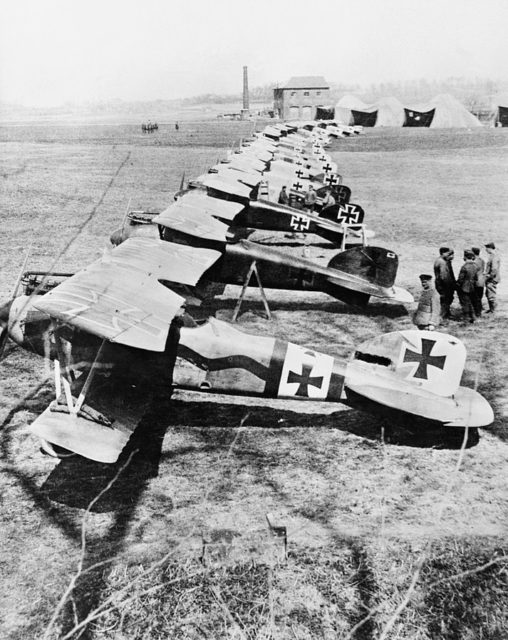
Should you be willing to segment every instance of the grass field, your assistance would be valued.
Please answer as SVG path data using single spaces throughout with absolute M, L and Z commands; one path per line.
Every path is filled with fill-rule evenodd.
M 375 416 L 325 404 L 226 398 L 180 392 L 152 407 L 142 421 L 136 439 L 137 455 L 112 467 L 77 458 L 59 462 L 40 454 L 37 442 L 24 430 L 53 398 L 43 362 L 11 346 L 0 366 L 0 470 L 2 486 L 0 518 L 0 637 L 12 640 L 31 638 L 147 639 L 184 638 L 411 640 L 504 640 L 508 635 L 508 572 L 506 535 L 508 522 L 507 279 L 503 271 L 498 316 L 484 318 L 472 328 L 453 321 L 447 329 L 465 342 L 469 354 L 462 384 L 478 387 L 494 407 L 496 422 L 461 452 L 460 441 L 441 431 L 416 435 L 401 429 L 386 443 Z M 162 209 L 170 203 L 183 175 L 198 176 L 253 126 L 248 122 L 186 123 L 176 132 L 168 127 L 149 137 L 133 126 L 0 126 L 2 193 L 0 299 L 7 299 L 32 241 L 29 268 L 74 271 L 100 256 L 111 231 L 119 225 L 127 208 Z M 507 201 L 508 139 L 506 130 L 375 130 L 359 138 L 336 141 L 330 150 L 379 244 L 395 250 L 400 258 L 398 284 L 418 293 L 418 273 L 430 270 L 440 244 L 454 245 L 458 272 L 462 248 L 494 239 L 504 260 L 508 254 Z M 250 293 L 238 326 L 253 333 L 268 333 L 345 358 L 363 341 L 387 331 L 411 327 L 410 309 L 372 302 L 365 315 L 323 294 L 273 292 L 269 294 L 274 320 L 264 321 L 257 293 Z M 231 318 L 238 290 L 229 286 L 209 309 L 222 319 Z M 273 537 L 267 526 L 266 513 L 287 529 L 287 559 L 281 537 Z M 333 252 L 319 247 L 311 250 L 316 261 L 328 262 Z M 58 606 L 82 561 L 84 570 L 63 604 Z M 100 494 L 90 511 L 86 506 Z

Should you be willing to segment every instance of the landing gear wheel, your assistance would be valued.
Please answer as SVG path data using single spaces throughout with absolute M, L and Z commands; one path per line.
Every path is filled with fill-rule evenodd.
M 57 445 L 45 440 L 41 440 L 41 451 L 45 454 L 58 459 L 66 459 L 74 457 L 78 454 L 75 453 Z

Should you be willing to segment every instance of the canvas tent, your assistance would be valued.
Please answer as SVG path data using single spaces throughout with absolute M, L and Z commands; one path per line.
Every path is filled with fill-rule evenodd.
M 508 93 L 495 95 L 492 101 L 492 113 L 493 111 L 492 120 L 494 126 L 508 127 Z
M 378 127 L 389 126 L 402 126 L 404 122 L 404 109 L 402 104 L 396 97 L 387 97 L 381 98 L 374 103 L 369 105 L 364 103 L 353 96 L 346 96 L 337 103 L 336 112 L 336 120 L 342 120 L 346 124 L 360 124 L 364 126 L 374 126 Z
M 355 96 L 351 95 L 346 95 L 340 99 L 336 105 L 335 110 L 335 120 L 346 125 L 353 125 L 353 119 L 352 110 L 359 111 L 363 111 L 369 106 Z
M 452 96 L 448 94 L 442 94 L 437 96 L 427 103 L 418 105 L 405 105 L 406 119 L 403 126 L 427 126 L 433 128 L 469 128 L 482 126 L 481 122 L 465 108 L 465 106 Z M 420 124 L 415 124 L 415 118 L 420 114 Z
M 438 128 L 468 128 L 482 126 L 479 120 L 466 109 L 458 100 L 447 94 L 442 94 L 427 103 L 411 105 L 403 105 L 396 97 L 388 97 L 382 98 L 369 105 L 354 96 L 348 95 L 343 97 L 337 104 L 335 112 L 335 119 L 346 124 L 363 124 L 363 126 L 414 126 Z

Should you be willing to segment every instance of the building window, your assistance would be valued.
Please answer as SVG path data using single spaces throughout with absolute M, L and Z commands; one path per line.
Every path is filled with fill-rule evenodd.
M 309 92 L 307 91 L 305 91 L 303 95 L 305 96 L 309 96 Z
M 291 98 L 292 97 L 296 95 L 296 91 L 291 91 L 290 96 L 291 94 Z
M 321 91 L 316 91 L 316 95 L 319 96 L 321 95 Z

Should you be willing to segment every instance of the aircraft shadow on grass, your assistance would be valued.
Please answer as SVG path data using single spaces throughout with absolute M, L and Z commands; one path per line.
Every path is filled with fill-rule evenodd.
M 94 505 L 92 511 L 99 513 L 112 513 L 113 520 L 105 534 L 89 540 L 87 546 L 87 566 L 105 561 L 109 563 L 124 549 L 125 539 L 137 506 L 149 480 L 158 474 L 160 461 L 174 460 L 193 451 L 214 451 L 230 444 L 231 438 L 226 444 L 225 437 L 231 431 L 222 426 L 236 427 L 240 424 L 252 428 L 286 429 L 312 427 L 341 430 L 368 440 L 375 446 L 380 442 L 380 426 L 375 417 L 353 410 L 311 414 L 263 406 L 173 399 L 166 398 L 153 403 L 139 423 L 129 443 L 116 464 L 108 465 L 77 457 L 62 460 L 58 463 L 40 488 L 30 475 L 23 474 L 12 463 L 16 448 L 11 440 L 14 430 L 3 428 L 0 451 L 21 486 L 37 508 L 69 538 L 79 545 L 81 538 L 82 517 L 66 508 L 85 509 L 118 474 L 116 481 Z M 62 629 L 68 631 L 73 628 L 76 618 L 82 620 L 97 607 L 104 592 L 108 590 L 107 573 L 103 567 L 99 566 L 83 576 L 77 583 L 73 596 L 75 610 L 70 605 L 65 609 Z M 390 438 L 392 443 L 406 446 L 423 447 L 457 448 L 461 442 L 448 442 L 454 430 L 438 429 L 434 432 L 427 429 L 416 435 L 404 429 L 394 428 Z M 186 429 L 197 428 L 198 442 L 166 452 L 162 451 L 164 437 L 169 427 Z M 47 405 L 48 388 L 40 385 L 31 396 L 19 403 L 2 426 L 6 427 L 18 411 L 37 411 Z M 234 450 L 236 457 L 264 456 L 249 449 L 244 451 L 241 446 Z M 168 514 L 174 507 L 171 496 L 167 496 L 159 508 Z
M 118 462 L 112 465 L 99 463 L 79 457 L 63 460 L 56 466 L 40 489 L 47 498 L 74 508 L 86 508 L 90 503 L 122 469 L 131 454 L 135 452 L 130 463 L 121 473 L 113 485 L 93 506 L 92 512 L 129 512 L 149 480 L 158 475 L 160 461 L 175 459 L 190 452 L 214 451 L 229 443 L 224 441 L 224 434 L 230 431 L 225 425 L 234 428 L 241 424 L 252 429 L 272 429 L 313 428 L 336 429 L 376 443 L 381 443 L 383 437 L 387 446 L 406 446 L 419 448 L 460 449 L 464 432 L 442 427 L 430 428 L 414 431 L 399 425 L 385 426 L 385 432 L 383 436 L 380 424 L 374 417 L 352 409 L 326 413 L 307 413 L 271 407 L 173 399 L 153 407 L 142 419 Z M 200 445 L 194 444 L 190 447 L 182 447 L 163 453 L 162 448 L 165 433 L 169 427 L 185 429 L 199 428 Z M 477 430 L 471 430 L 467 446 L 471 447 L 477 445 L 479 439 Z M 164 508 L 170 511 L 173 507 L 170 498 Z M 235 451 L 235 455 L 242 456 L 241 449 Z
M 97 607 L 104 592 L 108 589 L 107 578 L 107 568 L 124 547 L 124 541 L 138 503 L 142 496 L 148 479 L 157 475 L 161 449 L 166 426 L 160 419 L 167 411 L 154 414 L 148 411 L 141 421 L 130 443 L 115 465 L 102 464 L 79 457 L 60 460 L 41 487 L 30 473 L 23 473 L 14 462 L 17 446 L 13 438 L 15 430 L 7 428 L 19 411 L 40 411 L 47 403 L 52 394 L 46 383 L 42 383 L 13 408 L 0 426 L 0 459 L 5 463 L 4 472 L 10 474 L 42 517 L 59 528 L 64 536 L 79 548 L 82 536 L 83 514 L 67 508 L 86 509 L 92 500 L 97 497 L 118 474 L 116 481 L 94 505 L 93 512 L 110 512 L 113 518 L 105 533 L 87 540 L 87 567 L 106 561 L 106 569 L 100 564 L 82 576 L 74 589 L 72 601 L 67 602 L 62 619 L 62 635 L 70 631 L 78 620 L 82 620 Z M 170 497 L 159 498 L 164 501 L 159 510 L 169 513 L 174 507 Z M 90 637 L 86 632 L 82 637 Z
M 171 398 L 167 396 L 155 399 L 141 420 L 123 453 L 115 464 L 103 464 L 77 456 L 62 460 L 57 464 L 41 487 L 39 497 L 84 510 L 118 473 L 118 479 L 93 506 L 93 512 L 130 511 L 149 480 L 158 475 L 160 461 L 187 453 L 185 448 L 162 453 L 163 441 L 168 428 L 202 428 L 203 448 L 211 451 L 223 445 L 223 424 L 232 429 L 241 423 L 248 428 L 271 429 L 312 428 L 336 429 L 375 442 L 381 442 L 383 436 L 386 444 L 424 448 L 457 449 L 462 445 L 463 431 L 440 427 L 419 429 L 415 426 L 384 423 L 384 435 L 379 421 L 373 416 L 354 409 L 323 413 L 309 413 L 260 405 Z M 6 426 L 17 412 L 27 410 L 37 413 L 47 404 L 51 393 L 47 385 L 41 385 L 32 396 L 19 403 L 9 414 L 2 426 Z M 4 429 L 2 441 L 3 458 L 10 457 L 8 432 Z M 467 446 L 474 446 L 478 441 L 478 432 L 472 429 Z
M 233 427 L 242 423 L 244 427 L 264 429 L 318 428 L 337 429 L 368 440 L 380 442 L 383 438 L 380 421 L 373 416 L 354 409 L 343 410 L 330 413 L 307 413 L 258 405 L 226 404 L 222 403 L 173 399 L 171 413 L 166 421 L 168 426 L 176 427 L 182 425 L 186 428 L 192 427 L 211 428 L 226 424 Z M 459 449 L 463 439 L 463 430 L 452 429 L 443 427 L 417 429 L 417 424 L 413 427 L 395 424 L 385 425 L 385 434 L 389 431 L 389 437 L 384 436 L 386 444 L 422 448 Z M 478 430 L 471 430 L 468 447 L 478 444 Z M 206 441 L 214 440 L 211 435 Z
M 408 315 L 408 311 L 402 304 L 373 302 L 364 307 L 353 306 L 332 299 L 311 301 L 279 300 L 269 299 L 269 306 L 272 312 L 281 311 L 315 311 L 338 314 L 345 316 L 360 315 L 366 317 L 383 317 L 389 319 L 397 319 Z M 220 297 L 204 301 L 200 307 L 188 307 L 193 317 L 204 317 L 215 314 L 221 310 L 233 310 L 237 304 L 237 298 Z M 265 315 L 265 310 L 262 300 L 249 298 L 244 301 L 242 308 L 244 313 L 248 311 L 256 314 Z

